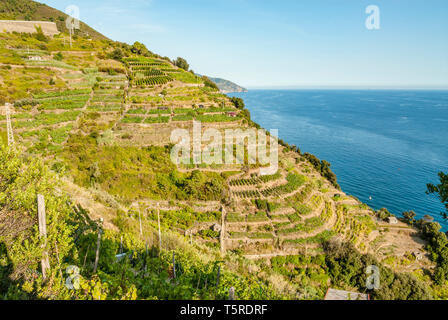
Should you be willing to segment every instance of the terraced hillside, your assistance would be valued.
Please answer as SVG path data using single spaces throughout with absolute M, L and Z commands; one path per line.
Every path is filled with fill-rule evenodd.
M 290 284 L 283 269 L 274 274 L 267 274 L 266 266 L 277 266 L 282 257 L 306 257 L 316 262 L 326 255 L 325 246 L 329 240 L 352 244 L 360 253 L 372 255 L 395 270 L 418 273 L 435 267 L 423 250 L 426 243 L 417 236 L 418 231 L 406 224 L 391 225 L 378 218 L 377 213 L 361 202 L 338 189 L 303 155 L 286 143 L 280 144 L 278 172 L 268 175 L 261 174 L 262 164 L 249 162 L 246 156 L 239 165 L 193 163 L 176 165 L 170 160 L 171 134 L 174 129 L 185 129 L 193 135 L 195 121 L 201 122 L 201 134 L 212 128 L 224 134 L 226 129 L 245 129 L 256 126 L 246 109 L 191 72 L 176 67 L 170 60 L 151 53 L 138 54 L 140 47 L 104 40 L 90 40 L 81 36 L 74 40 L 73 48 L 68 47 L 66 34 L 58 35 L 43 42 L 32 37 L 18 34 L 0 34 L 0 81 L 1 105 L 9 101 L 16 147 L 31 156 L 45 159 L 45 164 L 60 177 L 61 184 L 57 192 L 66 192 L 75 204 L 79 205 L 94 222 L 104 218 L 104 227 L 117 237 L 135 237 L 127 245 L 134 241 L 148 255 L 148 245 L 157 246 L 159 223 L 164 235 L 164 250 L 172 250 L 176 240 L 196 246 L 196 250 L 212 250 L 210 256 L 223 258 L 236 270 L 245 264 L 245 274 L 251 274 L 250 270 L 265 270 L 259 275 L 280 295 L 296 297 L 299 289 L 301 298 L 319 298 L 331 284 L 330 276 L 321 281 L 310 281 L 319 290 L 312 296 L 301 295 L 300 282 Z M 6 118 L 3 112 L 0 116 L 0 133 L 6 145 Z M 29 55 L 40 56 L 39 60 L 28 60 Z M 411 259 L 418 253 L 424 254 L 422 259 Z M 242 145 L 247 152 L 250 145 L 243 140 Z
M 172 130 L 178 128 L 192 129 L 194 120 L 201 122 L 203 133 L 209 128 L 227 129 L 232 128 L 244 129 L 251 126 L 250 119 L 232 104 L 228 97 L 204 85 L 200 77 L 176 67 L 168 60 L 135 56 L 123 59 L 122 63 L 103 56 L 100 50 L 107 51 L 107 43 L 100 42 L 89 50 L 66 51 L 37 50 L 33 52 L 44 58 L 40 61 L 27 61 L 21 48 L 9 48 L 9 52 L 18 59 L 18 64 L 3 65 L 5 72 L 11 70 L 18 75 L 23 71 L 37 73 L 54 82 L 28 97 L 24 91 L 22 99 L 15 99 L 12 113 L 13 127 L 18 137 L 17 142 L 34 152 L 53 158 L 55 165 L 67 166 L 81 187 L 91 187 L 91 182 L 77 176 L 88 175 L 92 169 L 92 163 L 81 163 L 82 156 L 77 149 L 79 143 L 103 145 L 108 148 L 163 147 L 169 144 Z M 197 170 L 207 176 L 219 177 L 215 192 L 203 195 L 203 199 L 195 199 L 188 195 L 183 197 L 189 200 L 211 200 L 211 207 L 216 207 L 216 201 L 224 201 L 225 220 L 223 244 L 226 250 L 239 250 L 252 258 L 268 256 L 320 252 L 320 244 L 335 236 L 351 242 L 363 252 L 373 252 L 381 234 L 373 232 L 383 228 L 376 222 L 375 213 L 365 205 L 341 192 L 324 179 L 307 160 L 298 153 L 281 146 L 279 171 L 274 175 L 259 176 L 260 165 L 182 165 L 175 169 L 171 163 L 167 171 L 176 170 L 181 174 L 188 175 Z M 109 184 L 105 191 L 120 199 L 124 205 L 136 201 L 145 203 L 163 199 L 161 190 L 132 195 L 126 190 L 120 190 L 128 177 L 145 175 L 145 170 L 158 171 L 148 167 L 140 167 L 136 172 L 102 179 L 108 170 L 103 162 L 94 162 L 98 167 L 97 185 Z M 64 41 L 63 37 L 52 39 L 51 45 L 57 47 Z M 190 233 L 202 240 L 204 232 Z M 143 183 L 137 183 L 138 187 L 149 188 Z M 410 251 L 421 249 L 417 244 Z M 60 52 L 63 58 L 55 60 Z M 172 201 L 180 196 L 174 193 Z M 100 149 L 98 156 L 105 156 Z M 223 199 L 221 192 L 228 194 Z M 168 210 L 175 215 L 177 210 Z M 108 179 L 116 180 L 111 184 Z

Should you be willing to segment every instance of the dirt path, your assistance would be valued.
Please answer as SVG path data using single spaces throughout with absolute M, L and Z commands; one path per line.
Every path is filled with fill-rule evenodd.
M 218 211 L 221 209 L 221 203 L 218 201 L 196 201 L 193 203 L 189 201 L 177 201 L 155 200 L 139 200 L 141 201 L 136 201 L 131 204 L 131 206 L 138 207 L 141 203 L 145 206 L 150 209 L 155 209 L 159 208 L 160 210 L 167 211 L 176 211 L 181 209 L 186 206 L 190 207 L 194 210 L 199 212 L 203 212 Z
M 302 254 L 303 254 L 303 248 L 301 247 L 289 247 L 276 252 L 260 254 L 250 254 L 243 256 L 246 258 L 251 260 L 268 259 L 283 256 L 281 257 L 288 256 Z M 306 251 L 315 249 L 319 247 L 319 245 L 317 244 L 307 244 L 306 247 Z
M 78 204 L 88 211 L 89 217 L 93 220 L 98 220 L 103 217 L 104 221 L 104 227 L 107 229 L 118 231 L 118 228 L 114 225 L 112 221 L 115 217 L 115 210 L 111 208 L 107 207 L 101 203 L 95 200 L 91 192 L 88 190 L 75 184 L 67 179 L 63 178 L 63 184 L 62 189 L 69 194 L 74 203 Z
M 237 167 L 233 168 L 224 168 L 220 169 L 202 168 L 196 168 L 190 169 L 178 168 L 178 171 L 184 173 L 190 173 L 197 170 L 203 172 L 215 172 L 213 173 L 230 172 L 237 171 L 241 170 L 241 167 Z

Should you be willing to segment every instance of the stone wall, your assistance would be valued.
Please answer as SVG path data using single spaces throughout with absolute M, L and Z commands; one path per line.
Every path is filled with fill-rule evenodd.
M 5 20 L 0 20 L 0 32 L 8 32 L 31 33 L 35 33 L 36 31 L 35 25 L 41 26 L 43 33 L 48 36 L 53 36 L 60 33 L 57 28 L 56 23 L 52 22 L 44 21 L 27 21 Z

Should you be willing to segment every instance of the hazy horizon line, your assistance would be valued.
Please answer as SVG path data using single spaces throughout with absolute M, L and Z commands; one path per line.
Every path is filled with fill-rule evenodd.
M 440 86 L 244 86 L 248 90 L 425 90 L 444 91 L 448 91 L 448 86 L 444 87 Z

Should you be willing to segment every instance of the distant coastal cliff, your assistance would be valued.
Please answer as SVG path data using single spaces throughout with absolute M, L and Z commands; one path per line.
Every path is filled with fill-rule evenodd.
M 211 78 L 209 79 L 216 83 L 218 87 L 222 93 L 241 92 L 245 92 L 249 91 L 247 89 L 236 84 L 230 81 L 224 79 L 218 78 Z

